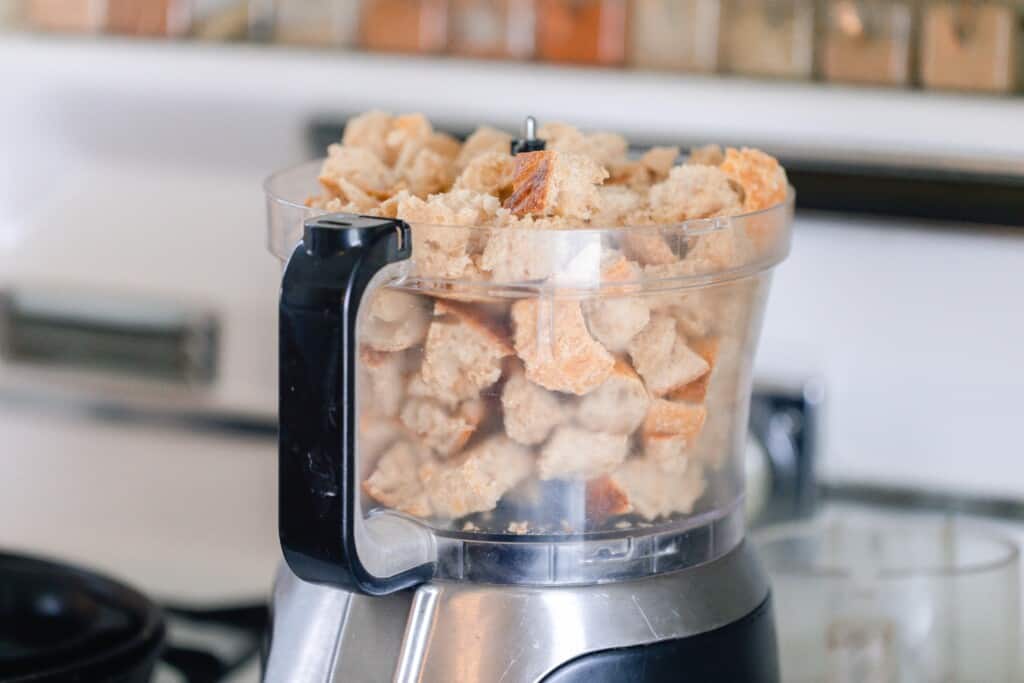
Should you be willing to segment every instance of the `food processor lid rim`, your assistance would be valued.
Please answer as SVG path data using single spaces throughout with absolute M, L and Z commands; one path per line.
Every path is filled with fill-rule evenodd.
M 695 219 L 665 223 L 654 223 L 635 225 L 622 224 L 603 227 L 599 224 L 583 224 L 554 227 L 515 227 L 497 224 L 454 225 L 417 222 L 410 222 L 411 228 L 421 227 L 460 230 L 497 230 L 530 233 L 584 234 L 588 232 L 605 233 L 620 231 L 633 233 L 641 231 L 657 232 L 670 231 L 684 232 L 694 236 L 724 229 L 736 222 L 742 222 L 756 217 L 789 213 L 795 205 L 796 191 L 792 185 L 787 185 L 787 195 L 784 201 L 763 209 L 734 215 Z M 309 212 L 312 216 L 329 214 L 333 211 L 311 207 L 300 201 L 282 196 L 271 187 L 275 181 L 289 174 L 309 168 L 319 168 L 324 159 L 320 158 L 300 163 L 275 172 L 263 180 L 262 186 L 268 200 L 293 209 Z
M 772 269 L 784 261 L 789 251 L 788 246 L 773 253 L 770 257 L 748 262 L 738 267 L 692 274 L 660 276 L 642 276 L 634 280 L 601 281 L 544 279 L 519 281 L 471 280 L 456 278 L 427 277 L 419 275 L 400 273 L 388 284 L 394 286 L 411 286 L 426 284 L 426 288 L 415 287 L 419 292 L 429 294 L 433 289 L 441 293 L 486 296 L 490 294 L 504 298 L 511 291 L 521 292 L 522 296 L 530 298 L 550 294 L 559 299 L 570 299 L 575 296 L 588 297 L 598 291 L 621 295 L 654 294 L 684 289 L 699 289 L 745 279 Z M 457 283 L 457 290 L 452 292 L 451 285 Z

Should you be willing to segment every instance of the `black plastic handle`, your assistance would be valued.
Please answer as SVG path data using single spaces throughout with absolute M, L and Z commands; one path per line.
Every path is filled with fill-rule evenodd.
M 403 221 L 347 214 L 331 214 L 306 221 L 303 240 L 290 256 L 283 278 L 279 312 L 279 415 L 279 533 L 285 560 L 298 578 L 371 595 L 387 594 L 422 582 L 433 576 L 434 563 L 426 563 L 392 576 L 380 577 L 369 572 L 360 560 L 356 546 L 356 526 L 361 523 L 355 454 L 357 416 L 355 395 L 357 351 L 356 324 L 360 303 L 374 275 L 386 266 L 411 257 L 410 227 Z

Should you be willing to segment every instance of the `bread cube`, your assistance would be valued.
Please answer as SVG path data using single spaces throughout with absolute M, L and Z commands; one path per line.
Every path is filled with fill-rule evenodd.
M 665 315 L 654 315 L 647 326 L 630 341 L 628 348 L 634 367 L 643 378 L 649 391 L 656 396 L 663 396 L 697 379 L 708 372 L 710 366 L 701 356 L 689 348 L 678 334 L 675 320 Z
M 529 476 L 533 472 L 534 462 L 527 449 L 504 436 L 492 436 L 467 451 L 457 460 L 443 463 L 427 462 L 420 466 L 419 473 L 431 507 L 437 517 L 458 518 L 469 514 L 493 510 L 503 495 Z
M 513 351 L 503 335 L 473 309 L 466 305 L 448 301 L 438 301 L 435 305 L 435 316 L 431 322 L 426 338 L 421 375 L 423 382 L 438 396 L 447 401 L 477 399 L 482 390 L 494 384 L 501 377 L 503 357 L 512 355 Z
M 542 443 L 554 428 L 567 420 L 568 412 L 558 395 L 528 380 L 522 371 L 518 370 L 511 375 L 502 389 L 501 400 L 505 430 L 508 436 L 517 442 L 526 445 L 534 445 Z
M 513 305 L 511 315 L 514 328 L 514 348 L 526 367 L 526 378 L 552 391 L 584 395 L 601 385 L 611 373 L 614 363 L 612 355 L 591 336 L 586 326 L 579 303 L 574 301 L 552 301 L 544 299 L 523 299 Z
M 539 476 L 541 480 L 580 478 L 589 479 L 612 471 L 625 460 L 629 449 L 628 436 L 624 435 L 595 432 L 570 425 L 564 425 L 557 428 L 547 443 L 542 447 L 537 465 Z
M 650 400 L 643 382 L 630 365 L 618 358 L 608 379 L 596 389 L 580 399 L 576 414 L 577 419 L 582 426 L 592 431 L 626 435 L 631 434 L 645 421 Z
M 361 341 L 373 350 L 387 352 L 396 352 L 421 344 L 426 336 L 430 320 L 430 300 L 424 297 L 385 286 L 372 292 L 365 314 L 360 321 L 359 334 Z

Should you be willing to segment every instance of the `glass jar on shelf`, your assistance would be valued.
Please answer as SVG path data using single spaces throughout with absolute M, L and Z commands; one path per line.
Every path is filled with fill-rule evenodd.
M 439 53 L 447 48 L 449 3 L 445 0 L 363 0 L 360 24 L 360 42 L 364 48 L 375 51 L 416 53 Z
M 183 36 L 189 29 L 191 4 L 186 0 L 106 0 L 107 10 L 106 30 L 112 33 L 136 36 L 159 37 Z
M 25 9 L 25 19 L 29 28 L 47 31 L 82 33 L 91 33 L 101 31 L 106 22 L 107 12 L 107 3 L 103 0 L 28 0 Z
M 630 7 L 628 58 L 630 65 L 634 67 L 699 72 L 714 72 L 718 66 L 720 5 L 719 0 L 634 0 Z
M 451 0 L 450 42 L 449 47 L 454 54 L 473 57 L 519 59 L 528 59 L 533 56 L 535 43 L 535 9 L 533 0 Z
M 932 88 L 1000 92 L 1012 91 L 1017 86 L 1017 61 L 1021 43 L 1019 7 L 1013 2 L 955 0 L 929 3 L 923 9 L 919 60 L 921 80 L 926 87 Z
M 19 0 L 7 0 L 7 2 L 0 2 L 0 30 L 2 30 L 20 25 L 22 18 L 22 2 Z
M 895 0 L 828 0 L 826 20 L 822 42 L 821 73 L 829 81 L 902 86 L 910 82 L 914 7 L 911 2 Z
M 190 36 L 201 40 L 220 41 L 225 41 L 243 38 L 247 35 L 249 17 L 249 3 L 245 0 L 193 0 L 190 32 Z
M 814 52 L 814 0 L 725 0 L 722 22 L 723 66 L 730 72 L 746 75 L 791 78 L 810 78 L 813 72 Z
M 269 2 L 263 1 L 262 17 L 254 8 L 250 9 L 252 26 L 259 26 L 262 36 L 279 43 L 313 46 L 351 46 L 356 42 L 358 33 L 360 4 L 359 0 L 273 0 Z
M 627 0 L 538 0 L 537 35 L 537 55 L 545 61 L 610 66 L 621 66 L 626 58 Z

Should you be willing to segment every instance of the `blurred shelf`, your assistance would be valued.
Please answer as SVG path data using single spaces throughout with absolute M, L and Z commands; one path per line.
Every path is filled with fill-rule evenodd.
M 292 107 L 315 115 L 340 117 L 372 107 L 408 111 L 423 110 L 450 129 L 466 129 L 480 121 L 515 128 L 527 113 L 544 120 L 570 120 L 586 128 L 619 130 L 640 143 L 742 142 L 759 145 L 790 159 L 824 160 L 884 167 L 938 169 L 1024 177 L 1024 97 L 998 97 L 621 70 L 564 67 L 529 63 L 489 62 L 448 58 L 301 50 L 269 45 L 149 41 L 109 38 L 71 38 L 13 35 L 0 36 L 0 71 L 7 78 L 32 78 L 37 72 L 75 84 L 136 89 L 140 93 L 188 90 L 193 95 L 287 100 Z

